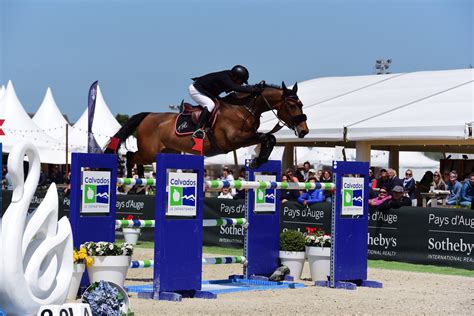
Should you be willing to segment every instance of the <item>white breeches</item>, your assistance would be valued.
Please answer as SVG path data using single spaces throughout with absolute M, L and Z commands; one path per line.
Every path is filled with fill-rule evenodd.
M 190 96 L 197 104 L 202 106 L 208 109 L 208 111 L 212 113 L 213 110 L 215 106 L 215 104 L 213 100 L 200 92 L 195 88 L 193 84 L 191 84 L 188 89 L 189 94 Z

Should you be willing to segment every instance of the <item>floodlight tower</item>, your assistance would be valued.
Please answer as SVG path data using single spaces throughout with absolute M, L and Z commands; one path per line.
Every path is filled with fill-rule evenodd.
M 375 66 L 376 72 L 377 75 L 382 74 L 387 74 L 390 73 L 385 71 L 389 68 L 392 61 L 391 59 L 383 60 L 385 59 L 377 59 L 376 62 Z

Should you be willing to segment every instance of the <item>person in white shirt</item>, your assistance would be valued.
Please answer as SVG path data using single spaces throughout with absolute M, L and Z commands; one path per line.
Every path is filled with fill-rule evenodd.
M 221 178 L 222 180 L 233 181 L 234 181 L 234 178 L 230 169 L 226 166 L 224 166 L 223 170 L 223 174 Z M 230 191 L 233 197 L 234 196 L 238 193 L 237 192 L 235 188 L 234 188 Z
M 223 199 L 233 199 L 233 197 L 231 193 L 230 192 L 229 188 L 222 188 L 222 190 L 219 195 L 218 198 Z

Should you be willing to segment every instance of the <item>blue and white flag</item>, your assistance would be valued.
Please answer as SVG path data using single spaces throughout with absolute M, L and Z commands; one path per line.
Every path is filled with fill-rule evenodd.
M 91 86 L 89 90 L 88 101 L 88 153 L 102 153 L 102 151 L 95 139 L 92 130 L 94 115 L 96 102 L 98 81 L 95 81 Z

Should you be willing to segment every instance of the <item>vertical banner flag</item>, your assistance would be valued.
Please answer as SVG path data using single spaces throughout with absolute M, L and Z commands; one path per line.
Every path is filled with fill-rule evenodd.
M 94 116 L 96 102 L 97 90 L 98 81 L 95 81 L 91 86 L 89 90 L 88 101 L 88 153 L 102 153 L 102 152 L 99 146 L 96 141 L 92 132 L 92 128 Z

